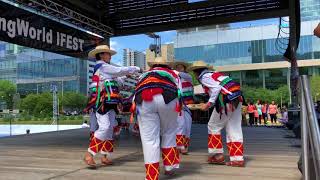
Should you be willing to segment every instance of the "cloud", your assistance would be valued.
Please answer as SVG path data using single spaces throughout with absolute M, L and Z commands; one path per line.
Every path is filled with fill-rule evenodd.
M 165 44 L 173 44 L 175 42 L 173 41 L 169 41 L 167 42 L 163 43 Z
M 117 41 L 113 40 L 110 40 L 110 49 L 114 50 L 118 53 L 113 56 L 112 57 L 112 63 L 119 65 L 122 65 L 122 48 L 121 44 Z
M 118 50 L 120 46 L 117 41 L 111 40 L 110 41 L 110 49 L 118 51 L 116 50 Z

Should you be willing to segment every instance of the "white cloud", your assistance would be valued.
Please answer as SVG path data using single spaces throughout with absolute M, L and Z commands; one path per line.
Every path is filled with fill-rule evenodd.
M 118 51 L 118 50 L 120 47 L 120 46 L 117 41 L 111 40 L 110 41 L 110 49 Z
M 165 42 L 164 44 L 173 44 L 175 42 L 171 41 L 167 41 L 169 42 Z
M 118 65 L 122 65 L 122 48 L 121 44 L 114 40 L 110 40 L 110 49 L 114 50 L 118 53 L 113 56 L 112 55 L 112 59 L 111 62 Z

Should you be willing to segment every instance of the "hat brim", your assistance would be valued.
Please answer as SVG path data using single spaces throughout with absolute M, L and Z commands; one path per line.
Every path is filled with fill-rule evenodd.
M 210 70 L 213 70 L 213 66 L 192 66 L 188 68 L 187 71 L 193 71 L 199 69 L 206 68 Z
M 187 69 L 192 65 L 190 63 L 184 62 L 171 62 L 170 65 L 171 67 L 175 68 L 179 65 L 181 65 L 185 66 L 186 70 Z
M 116 51 L 115 51 L 108 49 L 94 49 L 90 51 L 88 55 L 89 58 L 94 58 L 94 59 L 96 58 L 96 54 L 103 53 L 108 53 L 112 56 L 116 54 Z
M 163 65 L 167 65 L 171 67 L 169 63 L 167 62 L 155 62 L 151 61 L 153 62 L 147 62 L 148 66 L 152 67 L 154 65 L 158 65 L 156 64 Z

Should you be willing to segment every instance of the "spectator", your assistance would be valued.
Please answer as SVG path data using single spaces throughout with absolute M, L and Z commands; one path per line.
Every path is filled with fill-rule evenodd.
M 259 116 L 257 108 L 255 108 L 254 113 L 254 125 L 260 125 L 259 121 L 258 123 Z
M 247 111 L 249 115 L 249 123 L 251 127 L 254 123 L 254 111 L 256 108 L 254 104 L 253 105 L 252 101 L 250 101 L 248 107 L 247 106 Z
M 272 101 L 272 104 L 270 104 L 268 109 L 268 113 L 270 116 L 272 126 L 273 125 L 277 123 L 277 115 L 278 111 L 277 106 L 275 103 L 275 101 Z
M 247 106 L 245 103 L 242 107 L 242 125 L 244 126 L 248 126 L 247 117 L 246 119 L 247 111 Z
M 262 114 L 264 121 L 265 126 L 267 124 L 268 116 L 267 111 L 268 113 L 268 103 L 266 100 L 262 106 Z
M 261 124 L 262 114 L 262 107 L 261 100 L 258 100 L 256 106 L 258 115 L 258 119 L 257 124 L 260 125 Z
M 281 118 L 279 120 L 282 124 L 286 124 L 288 121 L 288 112 L 286 107 L 284 106 L 281 110 Z

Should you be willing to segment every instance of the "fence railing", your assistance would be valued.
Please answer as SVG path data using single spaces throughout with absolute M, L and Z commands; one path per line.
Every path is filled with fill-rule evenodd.
M 302 147 L 302 164 L 303 180 L 320 180 L 320 135 L 319 126 L 314 105 L 311 94 L 310 89 L 310 85 L 309 80 L 307 75 L 300 76 L 300 102 L 301 112 L 300 116 L 301 120 Z

